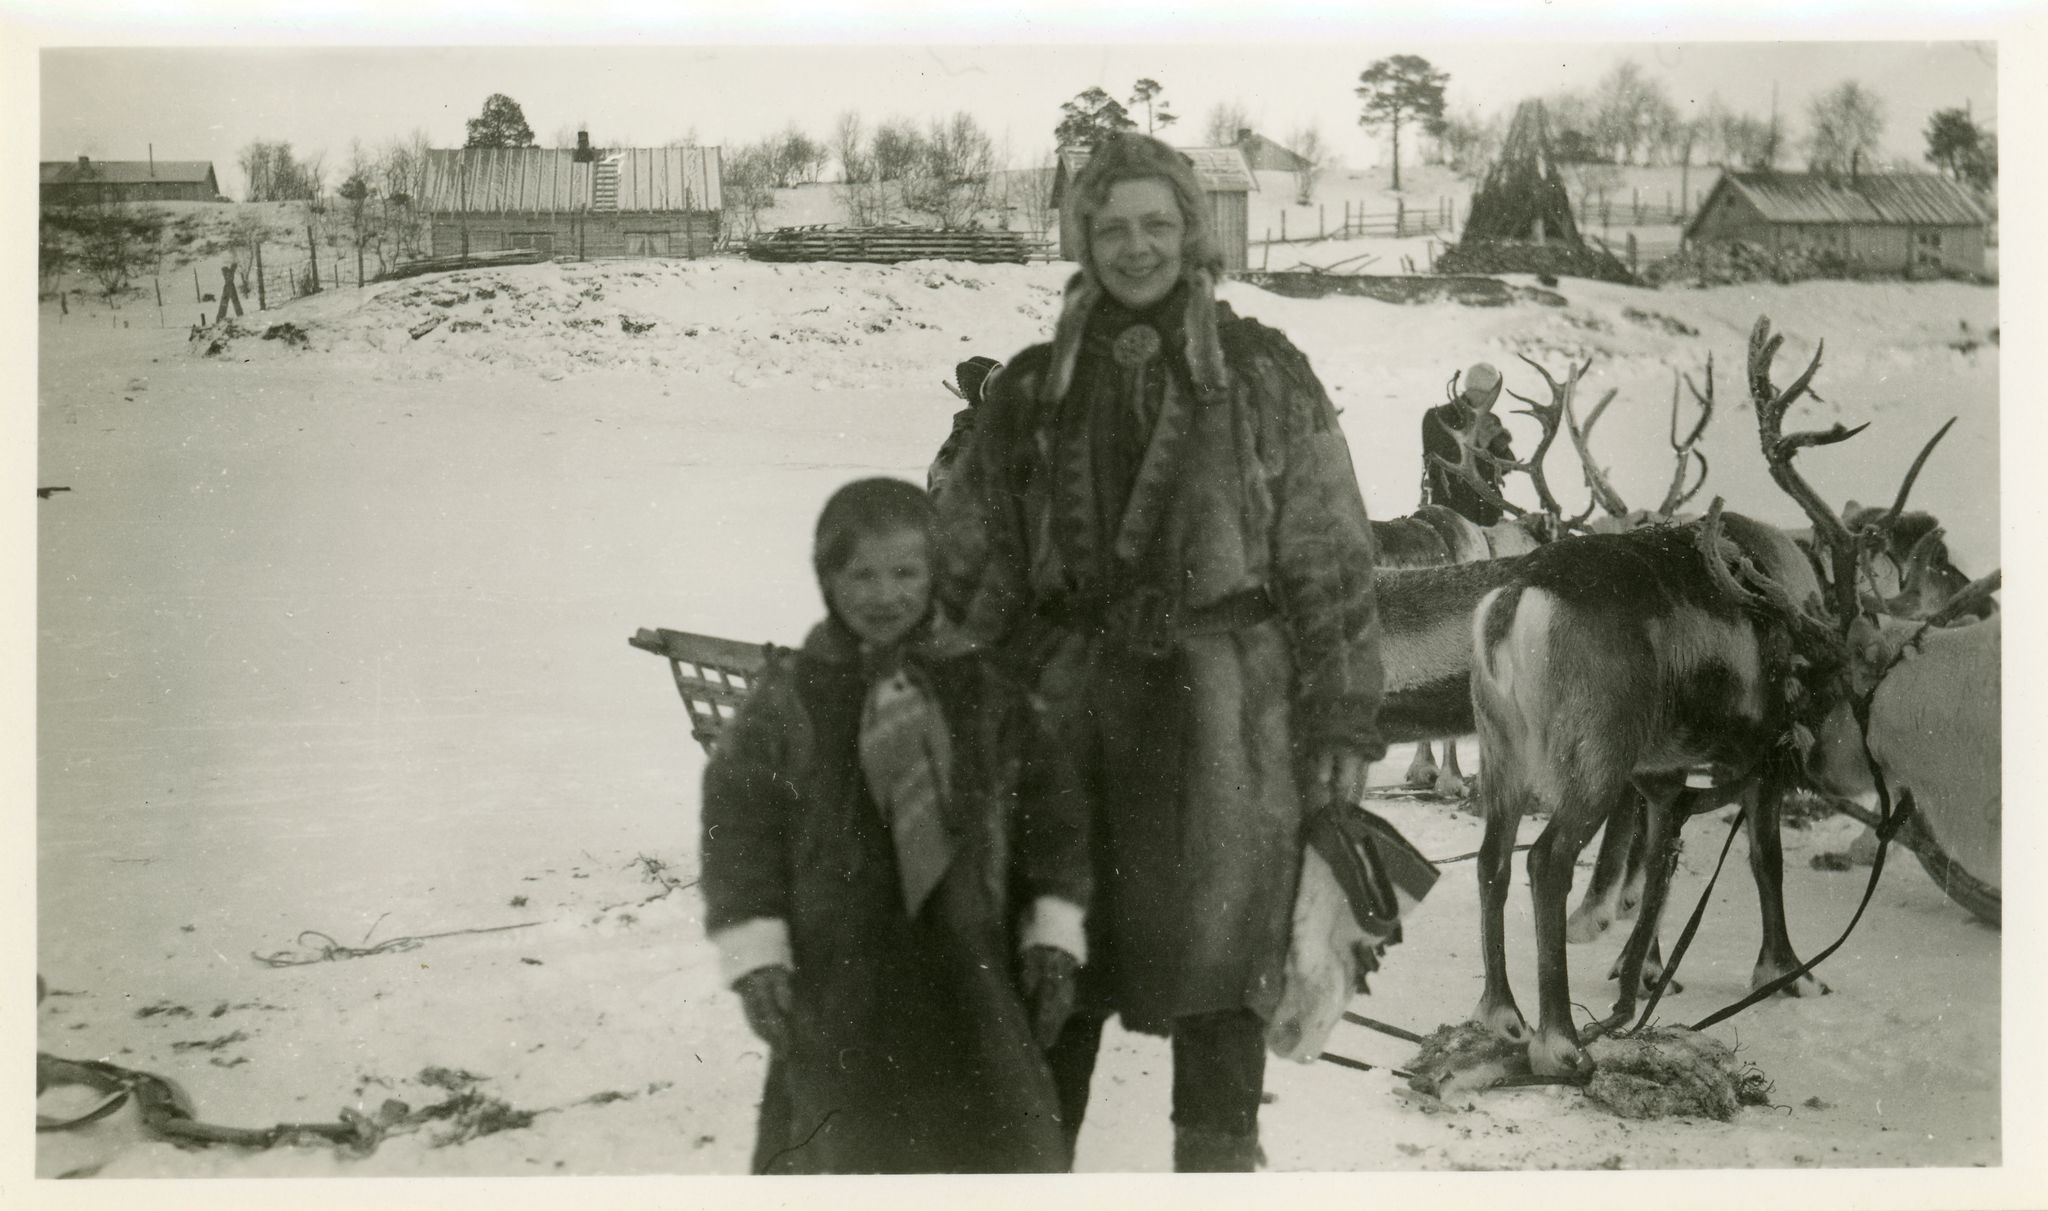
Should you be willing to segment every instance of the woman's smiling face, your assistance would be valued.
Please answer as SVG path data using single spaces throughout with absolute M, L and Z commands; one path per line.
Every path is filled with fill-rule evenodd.
M 1159 301 L 1171 291 L 1181 276 L 1186 226 L 1170 184 L 1157 177 L 1121 181 L 1112 185 L 1104 205 L 1089 218 L 1089 246 L 1097 276 L 1111 295 L 1128 308 L 1141 309 Z

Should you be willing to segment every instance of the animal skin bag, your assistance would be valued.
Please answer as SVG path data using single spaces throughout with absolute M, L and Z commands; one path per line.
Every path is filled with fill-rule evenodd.
M 1401 941 L 1400 919 L 1425 897 L 1440 874 L 1387 820 L 1356 805 L 1332 803 L 1316 814 L 1308 825 L 1280 1004 L 1267 1028 L 1267 1043 L 1273 1054 L 1306 1063 L 1316 1060 L 1353 995 L 1367 991 L 1366 979 L 1387 947 Z

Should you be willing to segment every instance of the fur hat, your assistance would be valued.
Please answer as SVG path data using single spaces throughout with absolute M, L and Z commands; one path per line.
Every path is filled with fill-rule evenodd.
M 1199 390 L 1212 391 L 1223 387 L 1225 373 L 1216 331 L 1214 288 L 1223 258 L 1209 218 L 1209 205 L 1187 156 L 1153 137 L 1126 131 L 1109 135 L 1096 144 L 1087 163 L 1076 176 L 1061 222 L 1068 225 L 1069 244 L 1077 249 L 1081 271 L 1070 281 L 1054 337 L 1053 366 L 1044 386 L 1047 399 L 1061 399 L 1070 388 L 1082 332 L 1089 314 L 1106 292 L 1096 273 L 1090 241 L 1091 218 L 1107 203 L 1112 187 L 1128 180 L 1159 179 L 1170 187 L 1183 220 L 1182 281 L 1188 285 L 1184 332 L 1188 364 Z

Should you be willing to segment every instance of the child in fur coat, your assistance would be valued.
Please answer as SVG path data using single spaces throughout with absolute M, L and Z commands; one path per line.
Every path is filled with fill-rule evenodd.
M 1086 803 L 1040 733 L 1033 706 L 1017 682 L 980 657 L 945 653 L 931 636 L 931 508 L 924 492 L 904 482 L 873 478 L 840 489 L 820 515 L 813 560 L 828 611 L 798 652 L 771 667 L 718 744 L 705 774 L 702 849 L 708 927 L 752 1028 L 772 1050 L 753 1163 L 755 1173 L 1065 1171 L 1071 1161 L 1044 1052 L 1071 1011 L 1076 971 L 1086 954 L 1081 920 L 1090 890 Z

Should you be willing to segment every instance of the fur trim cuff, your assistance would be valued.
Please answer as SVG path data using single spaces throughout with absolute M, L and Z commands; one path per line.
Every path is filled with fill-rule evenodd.
M 794 966 L 787 922 L 779 918 L 751 918 L 710 933 L 710 940 L 719 949 L 721 977 L 728 987 L 752 971 L 775 965 Z
M 1020 948 L 1038 945 L 1051 946 L 1069 953 L 1082 965 L 1088 960 L 1084 926 L 1084 911 L 1079 905 L 1060 897 L 1047 895 L 1035 898 L 1021 934 Z

